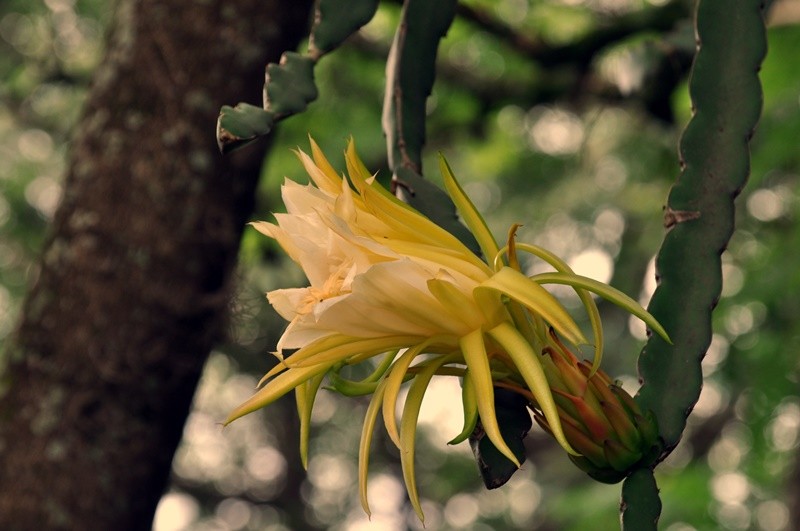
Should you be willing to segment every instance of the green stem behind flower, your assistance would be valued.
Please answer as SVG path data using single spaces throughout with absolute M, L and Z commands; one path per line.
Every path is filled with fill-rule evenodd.
M 658 494 L 658 490 L 652 469 L 644 468 L 635 471 L 628 476 L 623 484 L 622 493 L 622 502 L 620 508 L 622 529 L 626 531 L 656 531 L 661 509 L 661 502 Z
M 757 73 L 766 51 L 766 39 L 761 0 L 699 0 L 696 16 L 696 32 L 699 43 L 689 86 L 695 112 L 682 137 L 680 149 L 683 170 L 671 191 L 666 209 L 665 224 L 668 231 L 655 263 L 660 283 L 648 308 L 670 334 L 672 344 L 653 334 L 639 357 L 639 369 L 642 385 L 637 400 L 644 411 L 650 410 L 656 414 L 663 452 L 652 457 L 658 463 L 679 443 L 689 413 L 698 399 L 702 385 L 701 362 L 712 338 L 711 312 L 720 296 L 722 283 L 721 257 L 734 228 L 734 199 L 745 184 L 749 171 L 749 142 L 761 110 L 762 94 Z M 622 524 L 624 529 L 634 531 L 655 529 L 661 505 L 651 469 L 640 469 L 626 479 L 622 494 Z
M 386 90 L 384 100 L 382 123 L 387 142 L 388 164 L 393 173 L 392 181 L 396 195 L 455 236 L 477 254 L 479 249 L 474 237 L 458 220 L 452 201 L 442 190 L 422 177 L 422 151 L 425 141 L 426 103 L 432 89 L 435 77 L 435 61 L 440 40 L 445 35 L 455 16 L 457 0 L 406 0 L 403 4 L 400 21 L 391 48 L 386 67 Z
M 699 397 L 702 384 L 701 361 L 711 341 L 711 312 L 720 296 L 722 282 L 721 253 L 726 247 L 734 228 L 734 199 L 745 184 L 749 171 L 749 141 L 761 110 L 762 96 L 758 73 L 767 46 L 760 0 L 701 0 L 698 5 L 696 27 L 700 44 L 692 71 L 690 87 L 695 113 L 683 135 L 680 147 L 683 170 L 669 195 L 665 219 L 667 233 L 656 261 L 657 276 L 660 281 L 649 306 L 650 311 L 671 335 L 672 345 L 655 335 L 651 336 L 639 359 L 639 369 L 643 384 L 637 399 L 644 410 L 651 410 L 656 414 L 666 453 L 679 442 L 689 412 Z

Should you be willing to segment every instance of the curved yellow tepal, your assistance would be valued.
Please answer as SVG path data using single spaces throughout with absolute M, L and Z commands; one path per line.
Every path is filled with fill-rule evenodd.
M 589 318 L 594 337 L 593 336 L 595 353 L 591 370 L 593 375 L 598 370 L 603 356 L 604 342 L 604 337 L 602 324 L 598 308 L 588 291 L 580 288 L 573 288 L 583 304 Z M 569 265 L 551 252 L 539 246 L 525 243 L 518 243 L 516 246 L 518 250 L 530 253 L 546 262 L 559 272 L 569 275 L 574 275 L 575 273 Z
M 424 517 L 419 498 L 415 478 L 415 439 L 417 423 L 422 402 L 425 392 L 432 377 L 442 366 L 457 359 L 457 354 L 451 354 L 443 357 L 437 358 L 425 363 L 411 384 L 404 407 L 400 425 L 400 454 L 403 476 L 412 506 L 420 520 L 424 523 Z
M 468 369 L 465 378 L 470 378 L 476 394 L 479 398 L 477 404 L 480 420 L 486 434 L 497 449 L 518 467 L 522 466 L 503 438 L 497 421 L 494 400 L 494 387 L 488 358 L 484 342 L 482 330 L 478 329 L 464 336 L 460 342 L 462 353 Z
M 486 259 L 489 260 L 497 255 L 499 248 L 497 243 L 483 218 L 455 178 L 450 167 L 443 155 L 439 154 L 439 161 L 440 170 L 442 174 L 446 190 L 456 207 L 464 222 L 475 237 Z
M 537 401 L 538 405 L 551 427 L 554 436 L 561 446 L 569 453 L 573 455 L 580 455 L 571 446 L 564 435 L 553 396 L 537 353 L 533 351 L 530 345 L 520 333 L 509 323 L 503 323 L 489 331 L 489 335 L 497 341 L 506 351 L 516 366 Z
M 462 398 L 464 417 L 464 425 L 462 431 L 447 443 L 450 445 L 458 444 L 466 440 L 473 432 L 477 423 L 478 418 L 477 399 L 472 379 L 468 377 L 468 370 L 463 377 L 462 390 Z
M 394 444 L 400 449 L 400 438 L 396 418 L 396 404 L 400 389 L 407 371 L 410 365 L 420 351 L 420 345 L 409 349 L 400 356 L 391 367 L 385 379 L 384 399 L 382 408 L 384 423 L 387 433 Z
M 302 384 L 296 387 L 295 392 L 297 409 L 300 422 L 300 436 L 299 441 L 301 462 L 304 469 L 308 469 L 308 452 L 310 431 L 311 417 L 315 398 L 324 377 L 326 373 L 321 373 L 316 375 Z
M 530 279 L 523 274 L 509 267 L 503 267 L 489 279 L 479 286 L 475 290 L 494 290 L 520 303 L 539 315 L 556 330 L 559 335 L 575 345 L 588 343 L 581 330 L 564 308 L 560 302 L 536 282 Z
M 659 322 L 636 301 L 615 288 L 593 279 L 578 275 L 566 275 L 562 273 L 542 273 L 530 278 L 538 283 L 548 283 L 569 285 L 575 288 L 581 288 L 593 292 L 627 311 L 641 320 L 653 331 L 670 344 L 672 343 L 666 331 Z
M 371 399 L 366 413 L 363 425 L 359 444 L 358 465 L 358 477 L 360 501 L 363 509 L 368 516 L 372 515 L 368 504 L 367 487 L 368 477 L 369 455 L 374 429 L 383 399 L 386 380 L 381 381 Z
M 223 424 L 227 425 L 238 418 L 262 408 L 272 403 L 304 382 L 330 369 L 336 362 L 332 362 L 288 370 L 283 372 L 267 382 L 265 386 L 231 412 Z

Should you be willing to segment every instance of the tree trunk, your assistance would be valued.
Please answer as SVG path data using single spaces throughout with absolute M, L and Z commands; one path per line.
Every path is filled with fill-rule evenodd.
M 283 50 L 295 48 L 307 29 L 310 0 L 206 0 L 122 0 L 119 6 L 106 57 L 98 70 L 74 141 L 64 196 L 42 256 L 38 278 L 27 299 L 16 334 L 10 344 L 0 404 L 0 529 L 148 529 L 170 472 L 170 465 L 206 355 L 224 332 L 231 280 L 243 224 L 250 215 L 265 145 L 256 145 L 226 158 L 218 154 L 213 130 L 219 106 L 243 100 L 258 103 L 266 61 L 276 61 Z

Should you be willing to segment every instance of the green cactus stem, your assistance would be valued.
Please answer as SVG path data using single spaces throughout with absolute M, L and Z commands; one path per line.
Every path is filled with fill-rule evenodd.
M 689 87 L 695 113 L 682 136 L 680 151 L 682 171 L 671 191 L 665 209 L 665 238 L 656 260 L 658 285 L 648 309 L 665 328 L 673 342 L 669 344 L 653 333 L 639 358 L 639 370 L 642 386 L 636 398 L 642 409 L 652 411 L 657 419 L 662 451 L 626 480 L 623 486 L 622 523 L 625 530 L 656 529 L 652 515 L 658 496 L 654 481 L 648 490 L 638 486 L 652 480 L 652 468 L 678 444 L 690 413 L 700 394 L 702 383 L 701 361 L 711 341 L 711 313 L 720 296 L 722 284 L 721 256 L 734 230 L 734 200 L 745 184 L 749 171 L 749 142 L 761 111 L 762 96 L 758 72 L 767 48 L 761 0 L 699 0 L 695 22 L 698 45 Z
M 378 0 L 318 0 L 315 7 L 314 23 L 309 39 L 309 51 L 304 55 L 293 52 L 284 52 L 278 64 L 270 63 L 266 69 L 263 107 L 240 103 L 233 107 L 222 106 L 217 123 L 217 139 L 220 150 L 225 153 L 244 146 L 269 133 L 277 121 L 304 111 L 310 103 L 317 98 L 318 92 L 314 79 L 314 67 L 322 56 L 338 47 L 347 38 L 372 19 L 378 7 Z
M 422 151 L 425 141 L 426 101 L 431 92 L 435 77 L 435 61 L 440 40 L 446 33 L 454 18 L 457 4 L 457 0 L 444 0 L 433 2 L 426 0 L 406 0 L 403 5 L 400 21 L 390 51 L 386 68 L 386 88 L 384 100 L 382 123 L 387 142 L 388 164 L 393 173 L 392 181 L 395 194 L 438 224 L 455 235 L 473 250 L 480 252 L 477 244 L 469 231 L 458 221 L 453 203 L 443 191 L 422 177 Z
M 659 497 L 657 484 L 651 470 L 642 468 L 635 471 L 628 476 L 623 484 L 622 491 L 622 501 L 620 507 L 621 528 L 626 531 L 655 531 L 662 507 L 661 501 Z
M 386 70 L 386 89 L 383 113 L 383 126 L 387 141 L 389 166 L 394 170 L 401 167 L 409 169 L 421 174 L 421 154 L 425 139 L 426 101 L 431 92 L 435 76 L 435 61 L 440 40 L 446 33 L 454 18 L 457 2 L 453 0 L 430 2 L 423 0 L 407 0 L 403 6 L 401 17 L 391 48 Z
M 310 37 L 309 48 L 309 54 L 316 59 L 340 46 L 346 39 L 373 18 L 378 8 L 378 0 L 317 0 L 314 15 L 314 23 Z

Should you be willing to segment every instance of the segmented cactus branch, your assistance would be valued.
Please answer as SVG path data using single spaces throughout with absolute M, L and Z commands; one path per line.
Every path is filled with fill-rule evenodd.
M 246 103 L 239 103 L 235 107 L 223 106 L 217 121 L 217 139 L 220 150 L 224 153 L 244 146 L 270 132 L 277 121 L 305 110 L 309 104 L 317 98 L 318 92 L 314 79 L 314 67 L 322 56 L 338 47 L 347 38 L 372 19 L 378 7 L 378 0 L 317 0 L 315 8 L 314 23 L 309 39 L 309 51 L 305 54 L 287 52 L 283 54 L 278 64 L 270 63 L 266 69 L 263 103 L 261 107 Z

